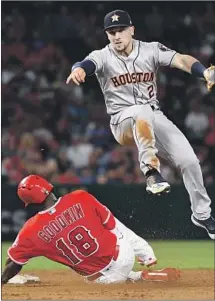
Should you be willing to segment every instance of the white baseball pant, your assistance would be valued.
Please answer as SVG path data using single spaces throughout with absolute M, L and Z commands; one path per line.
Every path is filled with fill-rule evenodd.
M 168 160 L 172 164 L 180 170 L 182 175 L 184 184 L 189 194 L 191 203 L 191 208 L 195 217 L 200 220 L 204 220 L 210 217 L 211 211 L 211 201 L 204 186 L 200 164 L 189 142 L 183 133 L 164 115 L 162 111 L 158 110 L 153 110 L 149 104 L 143 105 L 134 105 L 126 108 L 117 114 L 111 117 L 110 128 L 116 140 L 123 145 L 136 144 L 139 154 L 140 169 L 142 170 L 144 174 L 148 171 L 147 163 L 160 171 L 160 163 L 157 154 L 161 157 Z
M 116 227 L 112 231 L 117 237 L 117 243 L 119 246 L 119 253 L 118 257 L 116 261 L 112 260 L 107 267 L 100 271 L 104 275 L 93 281 L 96 283 L 100 283 L 105 284 L 125 282 L 127 280 L 133 281 L 137 281 L 141 279 L 142 272 L 140 271 L 136 272 L 132 271 L 135 261 L 135 255 L 142 260 L 145 264 L 149 264 L 157 260 L 154 253 L 152 248 L 146 241 L 136 234 L 115 218 L 116 222 Z

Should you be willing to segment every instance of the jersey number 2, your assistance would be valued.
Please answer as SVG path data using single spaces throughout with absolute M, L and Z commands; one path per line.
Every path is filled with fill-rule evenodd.
M 85 257 L 91 256 L 93 254 L 98 250 L 99 246 L 97 240 L 91 235 L 89 230 L 82 226 L 78 226 L 72 230 L 68 233 L 68 238 L 69 244 L 67 244 L 63 238 L 58 239 L 56 242 L 56 246 L 68 260 L 72 262 L 73 266 L 79 264 L 82 260 L 78 257 L 77 253 L 78 253 Z M 73 248 L 69 247 L 73 245 Z
M 149 85 L 151 86 L 147 87 L 149 94 L 149 98 L 151 99 L 154 95 L 154 89 L 153 85 Z

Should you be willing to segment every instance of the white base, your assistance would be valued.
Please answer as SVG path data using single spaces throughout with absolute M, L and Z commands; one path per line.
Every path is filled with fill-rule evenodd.
M 24 284 L 30 282 L 40 282 L 40 278 L 38 277 L 24 274 L 22 275 L 17 275 L 12 278 L 7 282 L 10 284 Z

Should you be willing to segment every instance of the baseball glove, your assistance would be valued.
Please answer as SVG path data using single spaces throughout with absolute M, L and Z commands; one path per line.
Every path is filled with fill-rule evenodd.
M 206 83 L 208 91 L 211 91 L 212 88 L 215 84 L 215 66 L 211 65 L 213 66 L 211 66 L 204 71 L 204 74 L 207 84 Z

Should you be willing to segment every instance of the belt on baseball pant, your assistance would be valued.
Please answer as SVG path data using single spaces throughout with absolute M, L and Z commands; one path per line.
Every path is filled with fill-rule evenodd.
M 93 281 L 97 279 L 102 276 L 104 276 L 102 272 L 98 272 L 94 274 L 86 277 L 88 281 Z M 113 256 L 112 259 L 114 261 L 116 261 L 119 255 L 119 245 L 116 245 L 115 251 Z

